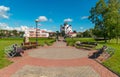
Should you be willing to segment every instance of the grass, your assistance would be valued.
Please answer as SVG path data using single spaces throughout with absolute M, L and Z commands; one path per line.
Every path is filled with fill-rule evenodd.
M 38 43 L 40 46 L 44 46 L 45 44 L 49 46 L 53 44 L 54 41 L 55 43 L 55 39 L 51 38 L 38 38 Z M 31 43 L 33 40 L 33 42 L 36 41 L 36 38 L 30 38 Z
M 113 56 L 104 62 L 102 64 L 109 68 L 110 69 L 115 72 L 119 75 L 120 75 L 120 41 L 119 39 L 119 44 L 116 44 L 116 40 L 114 39 L 112 39 L 109 43 L 109 40 L 106 44 L 104 41 L 98 41 L 97 40 L 98 44 L 96 48 L 97 49 L 101 48 L 104 44 L 105 45 L 109 47 L 111 47 L 115 49 L 115 52 Z M 70 38 L 66 38 L 66 43 L 67 41 L 68 45 L 73 46 L 76 41 L 86 42 L 84 41 L 89 42 L 87 41 L 91 42 L 95 42 L 95 40 L 91 38 L 72 38 L 74 39 Z
M 119 59 L 120 55 L 120 44 L 116 44 L 115 40 L 113 39 L 112 38 L 111 42 L 105 43 L 107 44 L 103 43 L 106 45 L 115 49 L 115 52 L 113 56 L 107 60 L 108 61 L 103 62 L 103 65 L 107 66 L 109 68 L 115 72 L 120 76 L 120 57 Z M 102 45 L 104 44 L 99 44 Z M 119 40 L 119 42 L 120 42 L 120 41 Z
M 22 39 L 15 38 L 17 39 L 9 38 L 8 39 L 6 38 L 4 39 L 0 39 L 0 68 L 2 68 L 6 66 L 7 66 L 12 63 L 12 62 L 7 59 L 5 54 L 4 53 L 4 49 L 5 47 L 10 45 L 13 44 L 18 43 L 19 45 L 22 41 Z
M 120 55 L 120 44 L 116 44 L 114 39 L 112 40 L 111 41 L 111 42 L 106 43 L 103 41 L 98 42 L 98 47 L 97 45 L 96 49 L 100 48 L 104 45 L 106 45 L 115 49 L 115 52 L 113 56 L 107 60 L 108 61 L 103 62 L 103 65 L 107 66 L 109 68 L 120 75 L 120 57 L 119 59 Z M 7 45 L 8 46 L 12 44 L 16 44 L 15 43 L 19 44 L 23 42 L 23 38 L 3 38 L 5 39 L 0 39 L 0 68 L 6 67 L 7 66 L 11 64 L 12 63 L 14 62 L 9 61 L 6 57 L 4 53 L 4 49 Z M 66 38 L 66 42 L 70 45 L 73 46 L 76 41 L 87 42 L 94 42 L 96 41 L 92 38 Z M 55 40 L 54 39 L 46 38 L 39 38 L 38 41 L 41 46 L 44 46 L 45 44 L 49 45 L 53 45 L 52 44 Z M 35 41 L 35 38 L 30 38 L 30 41 Z
M 14 62 L 9 61 L 6 57 L 6 56 L 4 52 L 4 48 L 10 45 L 15 44 L 16 44 L 16 43 L 20 45 L 23 41 L 23 38 L 2 38 L 4 39 L 0 39 L 0 69 L 9 65 Z M 48 45 L 52 45 L 55 40 L 50 38 L 38 38 L 38 43 L 42 46 L 44 46 L 46 43 Z M 35 38 L 30 38 L 30 41 L 35 41 Z
M 76 41 L 85 42 L 94 42 L 96 41 L 92 38 L 66 38 L 67 45 L 72 46 L 74 46 L 74 44 Z

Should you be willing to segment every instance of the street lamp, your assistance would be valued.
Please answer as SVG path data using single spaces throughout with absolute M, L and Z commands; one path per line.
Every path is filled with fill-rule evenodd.
M 38 46 L 38 35 L 37 31 L 38 25 L 39 20 L 37 19 L 35 20 L 36 26 L 36 42 Z

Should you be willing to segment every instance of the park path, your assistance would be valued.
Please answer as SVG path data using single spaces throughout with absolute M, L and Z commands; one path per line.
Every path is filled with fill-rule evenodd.
M 55 42 L 52 46 L 38 47 L 37 49 L 33 49 L 25 51 L 24 55 L 22 57 L 18 57 L 10 58 L 14 63 L 0 70 L 0 77 L 119 77 L 113 73 L 95 61 L 91 59 L 87 58 L 89 57 L 87 56 L 90 51 L 81 49 L 77 49 L 73 47 L 66 46 L 66 43 L 62 41 L 62 39 L 59 41 Z

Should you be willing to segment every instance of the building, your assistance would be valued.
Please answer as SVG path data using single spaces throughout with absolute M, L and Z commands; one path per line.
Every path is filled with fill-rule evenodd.
M 36 37 L 36 29 L 34 28 L 28 28 L 30 29 L 26 29 L 25 31 L 24 38 L 25 36 L 28 37 Z M 39 29 L 37 29 L 37 37 L 49 37 L 49 33 L 47 31 Z
M 64 32 L 66 36 L 71 37 L 76 37 L 77 34 L 73 32 L 72 27 L 72 26 L 66 23 L 65 22 L 63 27 L 61 24 L 60 31 L 61 33 Z
M 67 24 L 66 22 L 63 27 L 62 24 L 60 30 L 61 32 L 64 31 L 66 35 L 70 33 L 71 31 L 72 33 L 72 26 Z
M 67 35 L 69 35 L 69 37 L 76 37 L 77 35 L 77 33 L 71 32 Z

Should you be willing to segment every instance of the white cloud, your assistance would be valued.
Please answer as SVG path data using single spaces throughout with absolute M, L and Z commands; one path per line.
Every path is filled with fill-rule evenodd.
M 54 32 L 51 30 L 47 30 L 47 32 Z
M 4 23 L 0 23 L 0 29 L 7 30 L 16 30 L 16 27 L 14 27 L 14 28 L 9 26 L 8 24 Z M 18 29 L 20 29 L 19 27 Z
M 16 30 L 21 31 L 26 31 L 24 30 L 28 29 L 28 27 L 23 25 L 19 26 L 21 27 L 16 27 Z
M 39 23 L 38 26 L 42 26 L 44 25 Z
M 5 23 L 0 23 L 0 28 L 3 27 L 9 26 Z
M 70 22 L 74 21 L 70 18 L 66 18 L 68 19 L 64 19 L 64 22 Z
M 46 29 L 40 29 L 46 31 L 48 30 Z
M 80 20 L 88 19 L 88 16 L 84 16 L 80 18 L 82 19 Z
M 8 19 L 9 17 L 9 13 L 7 12 L 11 9 L 8 7 L 4 6 L 0 6 L 0 18 L 3 18 Z
M 25 31 L 26 29 L 30 29 L 28 26 L 22 25 L 18 27 L 12 27 L 5 23 L 0 23 L 0 29 L 7 30 L 14 30 L 21 31 Z M 48 32 L 52 32 L 52 30 L 42 29 L 43 30 Z
M 45 16 L 39 16 L 38 19 L 39 23 L 40 22 L 48 21 L 47 17 Z
M 6 30 L 10 30 L 13 29 L 9 27 L 8 24 L 4 23 L 0 23 L 0 29 Z
M 79 32 L 84 32 L 86 29 L 85 28 L 81 26 L 79 30 L 81 31 Z
M 52 30 L 42 29 L 40 29 L 48 32 L 54 32 Z
M 0 29 L 7 30 L 13 30 L 22 31 L 26 31 L 24 30 L 28 28 L 29 27 L 21 25 L 20 27 L 10 27 L 8 24 L 4 23 L 0 23 Z

